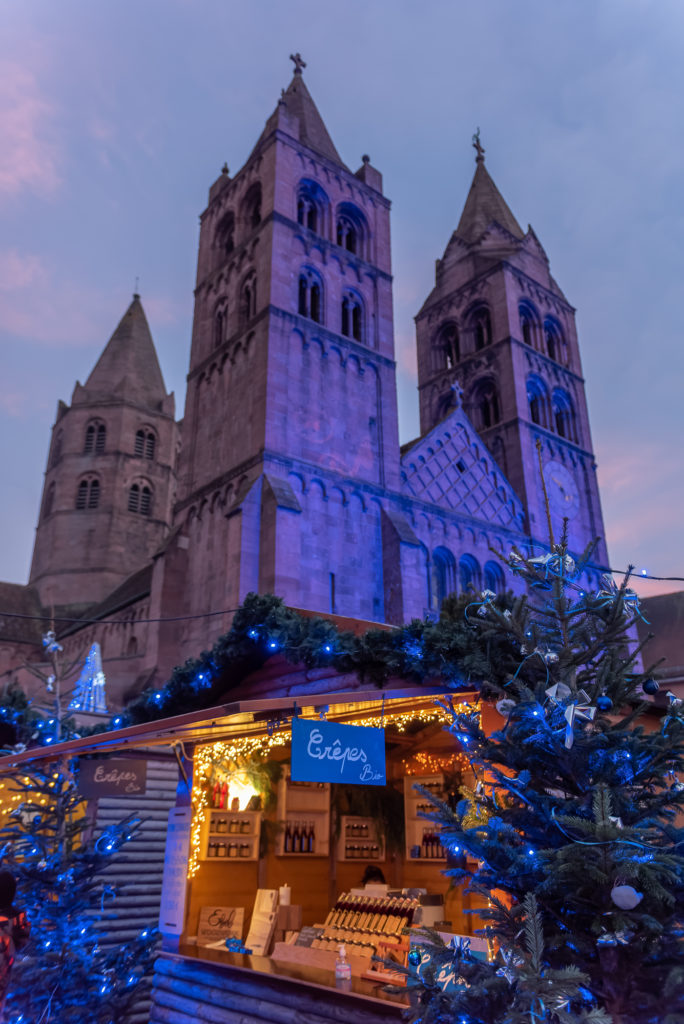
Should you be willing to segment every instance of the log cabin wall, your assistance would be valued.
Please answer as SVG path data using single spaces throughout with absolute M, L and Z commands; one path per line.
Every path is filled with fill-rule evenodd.
M 228 966 L 193 960 L 171 954 L 162 954 L 156 962 L 149 1024 L 346 1024 L 353 1020 L 355 1024 L 399 1024 L 402 1020 L 402 1008 L 330 989 L 307 985 L 299 981 Z

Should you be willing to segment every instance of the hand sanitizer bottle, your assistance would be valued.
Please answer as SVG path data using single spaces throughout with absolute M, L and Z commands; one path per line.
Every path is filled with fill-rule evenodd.
M 340 944 L 338 951 L 338 955 L 335 966 L 335 971 L 336 987 L 347 989 L 351 989 L 351 966 L 346 958 L 346 948 L 344 944 Z

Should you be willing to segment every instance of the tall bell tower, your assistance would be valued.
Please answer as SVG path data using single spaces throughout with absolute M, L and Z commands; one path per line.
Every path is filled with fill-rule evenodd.
M 601 538 L 593 559 L 601 565 L 608 561 L 574 312 L 550 271 L 548 258 L 532 228 L 522 230 L 488 172 L 478 132 L 473 141 L 476 152 L 476 170 L 460 220 L 436 266 L 435 285 L 416 318 L 421 432 L 427 432 L 453 407 L 455 391 L 462 392 L 464 406 L 481 436 L 527 508 L 527 533 L 545 543 L 548 536 L 536 439 L 542 444 L 542 472 L 550 502 L 554 534 L 558 538 L 563 518 L 568 518 L 570 549 L 580 554 L 592 539 Z
M 293 75 L 242 168 L 232 177 L 227 166 L 210 188 L 208 205 L 201 215 L 194 316 L 176 519 L 183 535 L 176 576 L 185 580 L 184 611 L 236 607 L 250 590 L 277 593 L 294 606 L 382 620 L 384 613 L 379 495 L 386 489 L 399 490 L 399 452 L 394 355 L 389 222 L 390 204 L 382 192 L 382 177 L 365 155 L 355 172 L 342 161 L 303 79 L 304 61 L 296 54 Z

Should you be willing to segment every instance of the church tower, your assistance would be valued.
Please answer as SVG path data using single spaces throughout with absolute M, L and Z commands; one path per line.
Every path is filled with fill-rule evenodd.
M 399 454 L 394 361 L 388 200 L 382 194 L 382 178 L 366 155 L 354 173 L 343 163 L 303 79 L 304 61 L 297 54 L 293 76 L 243 167 L 232 177 L 227 167 L 210 189 L 208 205 L 201 217 L 193 331 L 183 434 L 177 519 L 184 535 L 175 576 L 185 578 L 185 613 L 237 606 L 249 590 L 277 593 L 292 605 L 377 619 L 383 618 L 383 600 L 378 492 L 399 487 Z
M 53 429 L 29 582 L 37 588 L 42 604 L 47 608 L 79 610 L 106 597 L 126 577 L 149 561 L 169 530 L 174 495 L 177 442 L 173 394 L 167 394 L 140 296 L 136 294 L 84 385 L 76 382 L 70 407 L 60 401 Z
M 607 555 L 575 321 L 574 310 L 551 275 L 548 258 L 531 227 L 524 233 L 487 171 L 478 134 L 475 138 L 476 171 L 460 220 L 437 266 L 435 285 L 416 318 L 421 433 L 428 431 L 452 409 L 457 394 L 463 393 L 463 407 L 527 509 L 527 533 L 545 543 L 548 535 L 536 442 L 541 441 L 543 474 L 550 502 L 555 539 L 559 536 L 563 517 L 568 517 L 570 548 L 580 554 L 592 539 L 601 538 L 593 560 L 606 565 Z

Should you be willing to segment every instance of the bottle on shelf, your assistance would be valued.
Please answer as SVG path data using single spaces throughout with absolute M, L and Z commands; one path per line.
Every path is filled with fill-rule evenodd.
M 316 844 L 315 829 L 314 821 L 310 821 L 307 836 L 307 852 L 312 854 L 315 853 Z
M 293 837 L 292 833 L 291 824 L 289 820 L 286 823 L 284 839 L 284 853 L 293 853 Z

